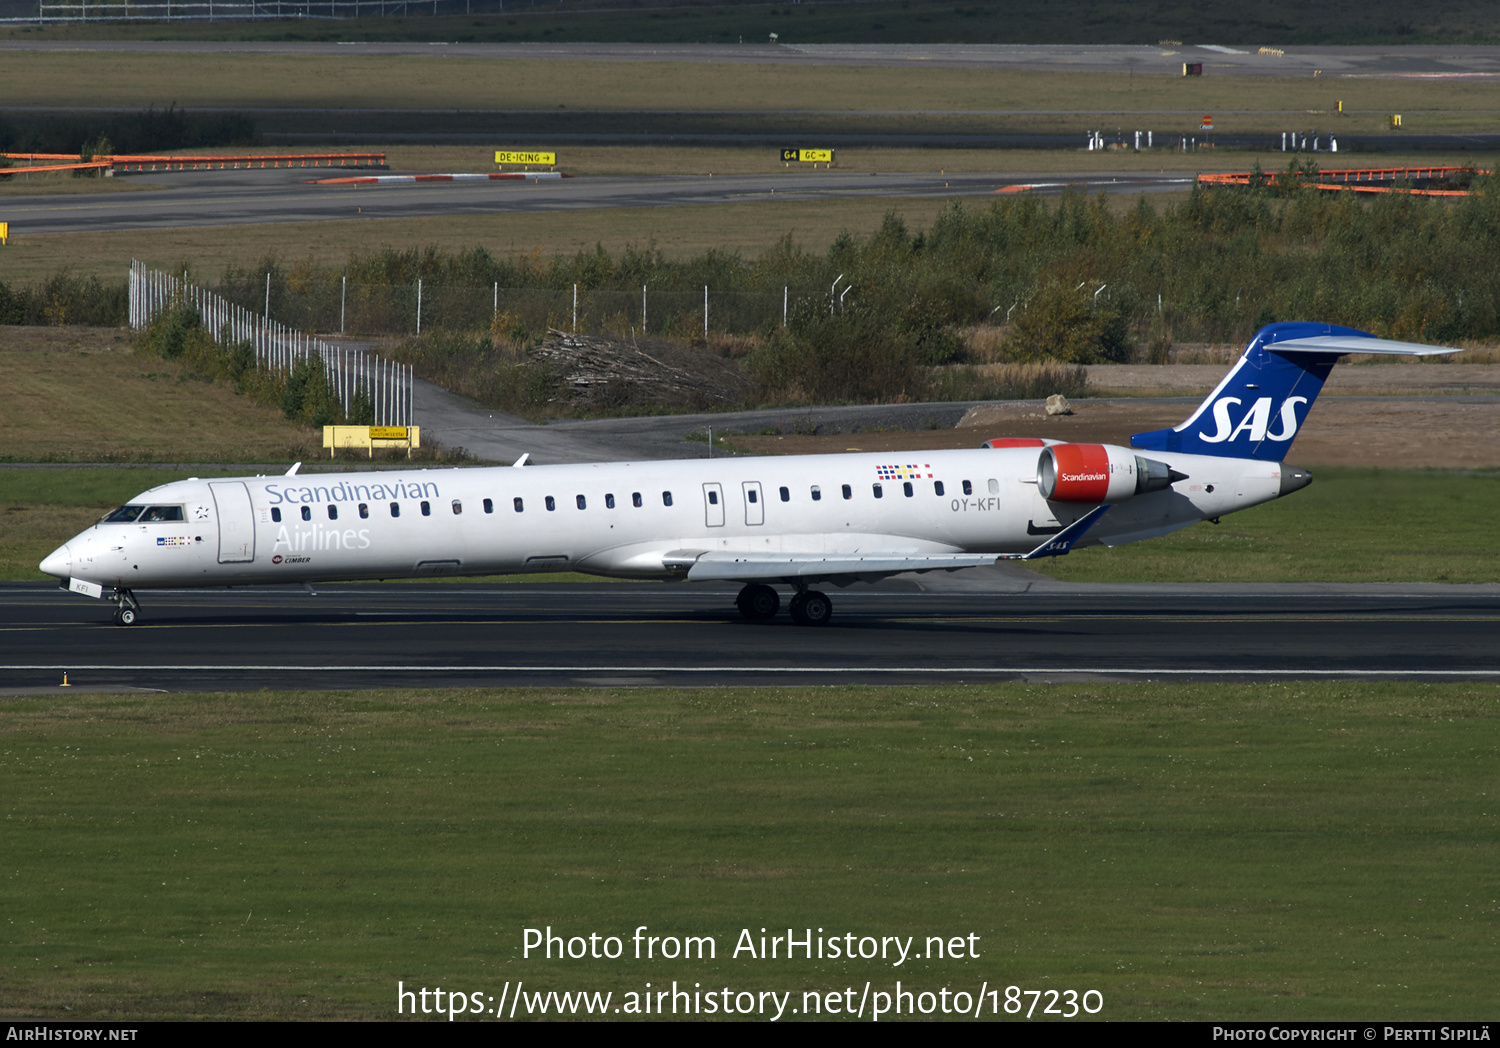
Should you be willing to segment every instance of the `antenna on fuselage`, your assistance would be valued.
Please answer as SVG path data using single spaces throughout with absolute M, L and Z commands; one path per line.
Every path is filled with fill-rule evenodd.
M 293 476 L 297 474 L 302 463 L 299 461 L 294 464 L 291 467 L 285 474 L 285 476 Z
M 529 457 L 529 453 L 524 453 L 513 463 L 513 467 L 521 467 L 525 465 Z

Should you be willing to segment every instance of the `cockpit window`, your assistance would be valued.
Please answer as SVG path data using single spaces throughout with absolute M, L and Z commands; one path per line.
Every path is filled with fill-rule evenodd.
M 140 516 L 139 521 L 143 523 L 148 522 L 164 522 L 181 521 L 185 519 L 183 507 L 179 506 L 151 506 Z
M 140 515 L 144 507 L 140 505 L 125 505 L 104 516 L 102 523 L 126 523 L 135 521 Z

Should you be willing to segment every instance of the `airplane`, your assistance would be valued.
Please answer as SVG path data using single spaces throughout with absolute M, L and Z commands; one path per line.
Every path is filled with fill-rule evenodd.
M 297 476 L 297 465 L 285 475 L 171 482 L 144 492 L 52 552 L 39 567 L 69 590 L 113 603 L 119 626 L 139 621 L 137 590 L 569 570 L 613 577 L 741 583 L 736 605 L 746 620 L 770 620 L 781 608 L 776 583 L 791 587 L 790 617 L 801 626 L 825 625 L 832 616 L 832 601 L 813 586 L 1064 555 L 1075 548 L 1141 541 L 1288 495 L 1310 484 L 1310 472 L 1282 462 L 1337 359 L 1347 354 L 1435 355 L 1455 350 L 1383 339 L 1352 328 L 1296 321 L 1262 327 L 1228 374 L 1188 419 L 1173 428 L 1134 434 L 1129 447 L 1034 438 L 995 438 L 979 449 L 527 466 L 408 470 Z

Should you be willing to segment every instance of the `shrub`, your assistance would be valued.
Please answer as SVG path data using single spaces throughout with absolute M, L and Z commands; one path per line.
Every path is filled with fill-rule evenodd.
M 1005 342 L 1005 354 L 1017 362 L 1053 360 L 1074 364 L 1129 361 L 1134 353 L 1124 316 L 1107 304 L 1096 303 L 1086 288 L 1071 288 L 1056 281 L 1046 284 L 1017 314 Z

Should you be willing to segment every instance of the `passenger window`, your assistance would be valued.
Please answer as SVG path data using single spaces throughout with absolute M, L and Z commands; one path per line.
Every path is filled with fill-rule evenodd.
M 908 481 L 903 483 L 903 487 L 904 495 L 909 498 L 913 496 L 914 492 L 912 483 Z
M 306 506 L 301 506 L 301 517 L 303 521 L 311 521 L 311 514 L 310 507 Z
M 879 499 L 883 497 L 883 488 L 881 484 L 876 483 L 872 485 L 873 494 L 876 499 Z
M 523 499 L 520 497 L 515 497 L 513 501 L 514 509 L 515 513 L 522 513 L 524 508 L 523 503 Z
M 424 500 L 420 504 L 421 512 L 423 516 L 431 516 L 431 507 L 429 502 Z
M 494 505 L 493 500 L 489 498 L 485 498 L 482 503 L 484 514 L 493 514 Z
M 281 522 L 281 512 L 279 507 L 273 507 L 271 510 L 271 518 L 273 522 Z
M 642 507 L 642 495 L 638 492 L 634 492 L 632 495 L 633 506 L 637 508 Z
M 780 486 L 779 491 L 781 501 L 785 503 L 790 501 L 790 495 L 789 488 L 785 486 Z
M 994 495 L 999 493 L 999 484 L 998 480 L 994 478 L 990 478 L 987 483 L 988 489 L 990 494 Z
M 400 516 L 400 507 L 398 502 L 390 502 L 390 513 L 393 518 L 396 518 Z
M 962 490 L 965 495 L 973 495 L 972 483 L 968 480 L 964 480 L 962 483 Z
M 821 501 L 821 490 L 819 485 L 811 485 L 811 497 L 812 501 Z
M 462 513 L 462 507 L 461 500 L 453 500 L 451 504 L 453 515 L 459 515 Z
M 758 502 L 758 493 L 756 489 L 752 488 L 747 490 L 748 501 L 753 504 Z
M 369 511 L 368 504 L 360 503 L 358 507 L 359 515 L 361 519 L 367 519 L 369 516 Z
M 672 495 L 670 491 L 664 491 L 662 494 L 663 502 L 664 506 L 670 507 L 673 504 L 672 499 Z
M 940 497 L 944 495 L 944 485 L 942 481 L 936 481 L 934 486 L 936 495 Z
M 708 500 L 710 505 L 718 505 L 718 492 L 711 490 L 708 493 Z
M 330 504 L 327 508 L 327 515 L 329 520 L 338 520 L 338 510 L 336 505 Z
M 580 494 L 576 496 L 576 505 L 579 510 L 586 510 L 586 500 L 584 495 Z
M 849 500 L 852 499 L 852 489 L 850 485 L 844 484 L 842 487 L 842 495 L 845 500 Z
M 615 499 L 613 493 L 608 493 L 605 497 L 605 502 L 606 508 L 615 509 Z
M 555 511 L 555 501 L 554 497 L 549 495 L 545 497 L 544 502 L 546 510 L 550 512 Z

